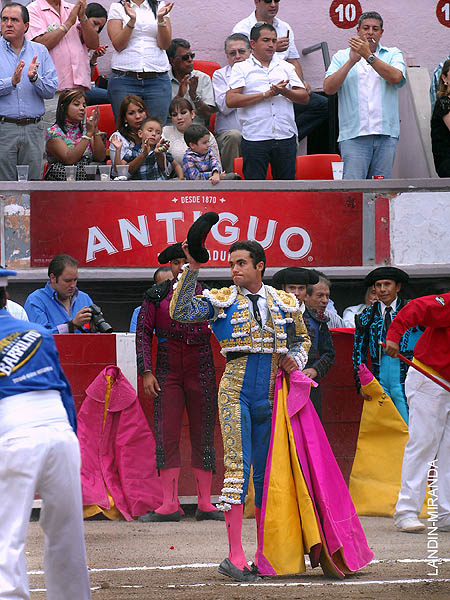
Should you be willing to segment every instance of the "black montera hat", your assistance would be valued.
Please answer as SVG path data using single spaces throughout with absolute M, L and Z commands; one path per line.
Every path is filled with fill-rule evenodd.
M 398 283 L 407 283 L 409 280 L 409 275 L 404 271 L 398 268 L 390 266 L 384 267 L 379 267 L 368 273 L 364 280 L 364 285 L 367 287 L 373 285 L 376 281 L 383 280 L 392 280 Z
M 277 272 L 273 277 L 273 284 L 277 287 L 288 284 L 301 285 L 313 285 L 319 282 L 319 278 L 315 270 L 298 267 L 288 267 Z
M 187 235 L 187 242 L 190 255 L 199 263 L 206 263 L 209 259 L 209 253 L 204 244 L 207 236 L 211 229 L 219 220 L 219 215 L 214 212 L 208 212 L 201 215 L 190 228 Z
M 169 246 L 161 252 L 158 256 L 158 262 L 161 264 L 166 264 L 171 261 L 180 258 L 186 259 L 182 246 L 181 242 L 179 242 L 170 246 Z

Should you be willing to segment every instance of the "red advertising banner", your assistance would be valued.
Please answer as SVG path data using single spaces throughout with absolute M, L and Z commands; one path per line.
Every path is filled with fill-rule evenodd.
M 222 267 L 228 265 L 228 249 L 235 240 L 256 239 L 266 250 L 268 266 L 353 266 L 362 264 L 362 194 L 337 193 L 271 192 L 222 192 L 211 190 L 210 195 L 197 192 L 176 195 L 172 192 L 67 192 L 31 192 L 31 267 L 47 266 L 51 258 L 60 253 L 66 253 L 76 258 L 81 266 L 94 267 L 158 267 L 157 255 L 167 246 L 185 239 L 190 226 L 203 212 L 214 211 L 221 217 L 209 235 L 207 245 L 211 257 L 208 267 Z

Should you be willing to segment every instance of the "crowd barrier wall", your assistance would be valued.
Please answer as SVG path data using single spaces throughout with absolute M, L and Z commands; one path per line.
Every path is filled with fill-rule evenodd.
M 151 427 L 153 423 L 153 408 L 151 400 L 143 394 L 141 379 L 136 376 L 135 334 L 63 334 L 54 336 L 63 369 L 71 385 L 77 411 L 85 398 L 85 390 L 100 372 L 110 364 L 118 365 L 137 391 L 140 403 Z M 321 383 L 323 399 L 323 419 L 324 427 L 338 463 L 347 483 L 350 473 L 355 452 L 362 406 L 362 399 L 356 392 L 353 377 L 351 358 L 353 339 L 353 330 L 333 330 L 332 334 L 336 352 L 336 362 Z M 193 472 L 190 466 L 190 446 L 188 421 L 185 413 L 182 426 L 181 443 L 182 466 L 179 485 L 179 494 L 182 502 L 188 503 L 196 501 L 196 491 Z M 215 432 L 215 443 L 217 459 L 216 473 L 213 478 L 213 495 L 217 496 L 220 492 L 223 479 L 223 451 L 219 424 L 217 420 Z M 218 384 L 225 365 L 225 358 L 221 355 L 217 341 L 211 338 Z M 153 348 L 156 359 L 156 344 L 155 339 Z

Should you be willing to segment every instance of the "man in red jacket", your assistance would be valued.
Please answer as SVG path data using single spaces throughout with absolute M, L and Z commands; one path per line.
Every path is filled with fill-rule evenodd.
M 427 502 L 429 510 L 429 520 L 435 524 L 436 518 L 439 531 L 450 531 L 450 393 L 414 369 L 410 367 L 405 384 L 405 390 L 409 406 L 409 439 L 405 448 L 401 481 L 401 488 L 395 510 L 394 521 L 397 528 L 406 532 L 418 532 L 426 529 L 418 518 L 425 497 L 428 474 L 430 473 L 430 494 Z M 399 341 L 403 333 L 409 328 L 420 325 L 427 328 L 415 346 L 413 362 L 450 386 L 450 292 L 445 294 L 421 297 L 411 301 L 400 311 L 390 325 L 386 339 L 386 353 L 394 358 L 398 355 Z M 437 518 L 431 515 L 436 515 L 436 495 L 437 497 Z

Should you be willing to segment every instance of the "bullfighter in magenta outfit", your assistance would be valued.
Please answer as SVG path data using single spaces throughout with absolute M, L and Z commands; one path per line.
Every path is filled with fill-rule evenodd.
M 385 353 L 379 342 L 386 340 L 386 332 L 391 322 L 408 301 L 400 298 L 398 294 L 403 284 L 407 283 L 409 279 L 408 274 L 402 270 L 395 267 L 379 267 L 370 272 L 364 280 L 365 288 L 374 284 L 377 297 L 377 301 L 355 317 L 355 335 L 353 353 L 353 367 L 358 393 L 361 388 L 358 375 L 359 364 L 367 364 L 367 356 L 369 352 L 372 362 L 372 371 L 385 391 L 391 398 L 404 420 L 408 425 L 408 408 L 404 388 L 408 366 L 397 358 L 393 358 Z M 400 342 L 400 352 L 411 361 L 415 344 L 423 331 L 417 327 L 404 332 Z
M 215 469 L 214 432 L 217 410 L 217 394 L 213 358 L 210 343 L 211 332 L 206 321 L 188 325 L 176 322 L 169 316 L 169 306 L 173 293 L 174 279 L 153 286 L 147 291 L 137 320 L 136 345 L 138 372 L 143 378 L 144 392 L 153 398 L 154 414 L 154 433 L 156 445 L 156 461 L 163 488 L 163 505 L 138 518 L 142 521 L 179 521 L 181 517 L 178 498 L 178 483 L 181 461 L 179 444 L 184 410 L 186 406 L 189 419 L 192 459 L 198 494 L 197 520 L 223 520 L 223 513 L 215 508 L 210 501 L 212 474 Z M 185 262 L 185 255 L 179 243 L 169 247 L 160 254 L 158 259 L 161 264 L 169 263 L 175 278 Z M 152 363 L 152 343 L 154 331 L 158 342 L 156 368 Z M 202 293 L 202 287 L 198 284 L 195 292 Z
M 229 556 L 220 565 L 218 572 L 239 581 L 255 581 L 259 578 L 254 570 L 249 570 L 241 541 L 243 505 L 247 491 L 251 464 L 255 491 L 255 514 L 258 526 L 260 518 L 266 461 L 271 434 L 272 408 L 277 370 L 281 367 L 288 373 L 304 368 L 307 362 L 310 342 L 295 296 L 262 284 L 262 280 L 266 259 L 262 246 L 254 241 L 234 242 L 230 249 L 231 274 L 235 285 L 219 289 L 205 290 L 198 296 L 197 278 L 200 265 L 191 255 L 187 243 L 182 245 L 189 262 L 189 267 L 185 268 L 172 297 L 170 308 L 171 317 L 186 324 L 208 320 L 228 362 L 219 387 L 218 403 L 224 450 L 225 477 L 220 499 L 225 515 L 229 545 Z

